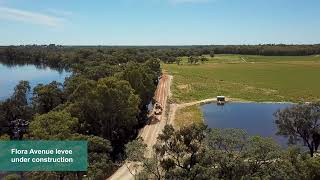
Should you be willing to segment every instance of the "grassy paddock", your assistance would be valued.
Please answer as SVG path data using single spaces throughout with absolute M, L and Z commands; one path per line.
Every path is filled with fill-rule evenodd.
M 199 124 L 203 123 L 203 115 L 199 105 L 195 105 L 187 107 L 177 110 L 174 122 L 176 126 L 180 128 L 182 127 L 191 125 L 193 123 Z
M 190 65 L 186 64 L 187 58 L 183 58 L 182 65 L 170 64 L 162 64 L 162 68 L 174 76 L 173 83 L 173 100 L 179 103 L 205 99 L 214 97 L 218 95 L 224 95 L 228 97 L 254 101 L 289 101 L 294 102 L 320 100 L 320 56 L 266 56 L 232 55 L 217 55 L 213 58 L 209 58 L 209 61 L 204 64 L 194 65 Z

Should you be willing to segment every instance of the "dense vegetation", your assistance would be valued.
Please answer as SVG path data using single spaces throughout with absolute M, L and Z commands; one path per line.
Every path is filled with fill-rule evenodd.
M 303 55 L 320 54 L 320 45 L 302 45 L 298 46 L 280 45 L 234 46 L 200 46 L 178 47 L 67 47 L 51 45 L 47 46 L 22 46 L 0 47 L 0 61 L 8 65 L 27 64 L 34 64 L 40 66 L 48 66 L 59 70 L 66 69 L 73 73 L 64 83 L 52 82 L 48 84 L 39 84 L 32 90 L 27 81 L 21 81 L 16 87 L 12 96 L 6 100 L 0 103 L 0 135 L 2 139 L 12 139 L 79 140 L 89 140 L 89 167 L 88 172 L 32 172 L 24 174 L 29 178 L 36 179 L 53 179 L 62 178 L 76 179 L 82 177 L 85 173 L 91 179 L 103 179 L 111 174 L 116 168 L 116 162 L 123 159 L 126 144 L 136 137 L 139 128 L 147 122 L 147 106 L 152 99 L 161 72 L 160 65 L 160 60 L 166 63 L 180 62 L 184 60 L 177 57 L 187 57 L 190 64 L 207 61 L 207 57 L 222 53 L 265 55 Z M 318 167 L 318 159 L 310 158 L 295 151 L 280 152 L 277 145 L 269 139 L 248 137 L 244 132 L 217 130 L 207 131 L 205 127 L 194 126 L 176 131 L 168 125 L 159 139 L 159 143 L 155 147 L 155 155 L 151 159 L 142 157 L 144 150 L 141 142 L 133 141 L 127 145 L 126 154 L 129 160 L 142 162 L 147 169 L 141 173 L 153 174 L 153 178 L 182 179 L 187 177 L 191 179 L 207 179 L 213 178 L 234 179 L 238 177 L 282 178 L 300 177 L 304 179 L 319 177 Z M 300 137 L 299 133 L 291 134 L 284 124 L 281 133 L 295 138 Z M 279 116 L 279 123 L 288 124 L 283 117 Z M 313 144 L 308 148 L 315 151 L 317 146 Z M 310 144 L 314 143 L 315 138 L 308 138 Z M 32 92 L 31 104 L 27 97 Z M 188 75 L 183 78 L 189 81 Z M 309 135 L 315 134 L 309 130 Z
M 135 47 L 106 47 L 102 46 L 82 47 L 69 47 L 57 46 L 52 44 L 47 46 L 27 45 L 29 46 L 20 46 L 0 47 L 0 58 L 2 61 L 6 61 L 11 64 L 24 63 L 40 64 L 44 63 L 48 66 L 60 68 L 70 67 L 75 63 L 79 63 L 81 64 L 88 61 L 95 61 L 99 59 L 107 60 L 110 64 L 119 63 L 125 63 L 130 60 L 134 59 L 140 62 L 144 62 L 151 57 L 161 59 L 163 62 L 170 63 L 176 62 L 176 57 L 189 56 L 196 56 L 207 55 L 214 56 L 214 54 L 234 54 L 253 55 L 276 56 L 302 56 L 320 54 L 320 45 L 291 45 L 277 44 L 255 45 L 222 45 L 200 46 L 153 46 L 149 47 L 145 46 Z M 90 51 L 96 51 L 96 53 L 90 53 Z
M 21 81 L 16 87 L 12 96 L 6 100 L 0 103 L 0 135 L 4 139 L 9 139 L 76 140 L 89 140 L 89 158 L 90 164 L 87 176 L 96 179 L 103 179 L 111 174 L 116 169 L 115 162 L 121 161 L 124 150 L 124 145 L 136 137 L 139 128 L 143 126 L 147 120 L 147 105 L 152 101 L 160 73 L 160 64 L 158 60 L 135 49 L 117 49 L 113 50 L 94 48 L 64 48 L 57 46 L 33 46 L 31 47 L 13 47 L 1 49 L 1 61 L 7 65 L 26 64 L 35 64 L 39 66 L 47 66 L 59 69 L 66 69 L 72 72 L 71 76 L 67 78 L 63 84 L 54 81 L 48 84 L 39 84 L 32 91 L 28 81 Z M 57 177 L 80 177 L 85 173 L 34 173 L 26 173 L 28 177 L 35 179 L 43 179 Z M 31 101 L 28 97 L 32 94 Z
M 318 148 L 320 140 L 319 136 L 320 128 L 320 104 L 315 104 L 299 105 L 278 111 L 276 115 L 279 134 L 289 136 L 291 144 L 306 144 L 309 148 L 309 152 L 306 152 L 298 146 L 291 146 L 287 149 L 281 149 L 279 145 L 271 138 L 265 138 L 257 136 L 248 136 L 246 132 L 240 129 L 209 129 L 205 126 L 200 124 L 195 124 L 176 130 L 170 125 L 166 125 L 162 133 L 158 137 L 158 142 L 153 146 L 154 152 L 151 156 L 144 156 L 145 146 L 141 139 L 135 140 L 127 144 L 126 152 L 130 163 L 134 164 L 134 166 L 127 166 L 133 176 L 137 179 L 195 179 L 199 180 L 216 179 L 278 179 L 289 180 L 293 179 L 302 180 L 315 180 L 320 178 L 320 157 L 314 155 Z M 142 171 L 133 171 L 139 167 Z

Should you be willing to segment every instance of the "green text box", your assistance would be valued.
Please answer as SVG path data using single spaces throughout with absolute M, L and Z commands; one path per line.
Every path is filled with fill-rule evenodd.
M 88 164 L 87 145 L 87 141 L 0 141 L 0 171 L 87 171 Z

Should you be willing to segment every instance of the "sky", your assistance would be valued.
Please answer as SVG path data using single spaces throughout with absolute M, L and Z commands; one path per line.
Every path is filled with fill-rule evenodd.
M 0 0 L 0 45 L 52 44 L 69 45 L 201 45 L 224 44 L 266 44 L 270 43 L 299 44 L 320 44 L 320 0 L 314 0 Z

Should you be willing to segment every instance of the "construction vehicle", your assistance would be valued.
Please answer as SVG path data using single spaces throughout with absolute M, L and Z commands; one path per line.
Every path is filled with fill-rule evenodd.
M 154 114 L 157 115 L 161 115 L 162 113 L 163 108 L 162 108 L 161 104 L 157 102 L 156 104 L 155 102 L 154 110 Z

